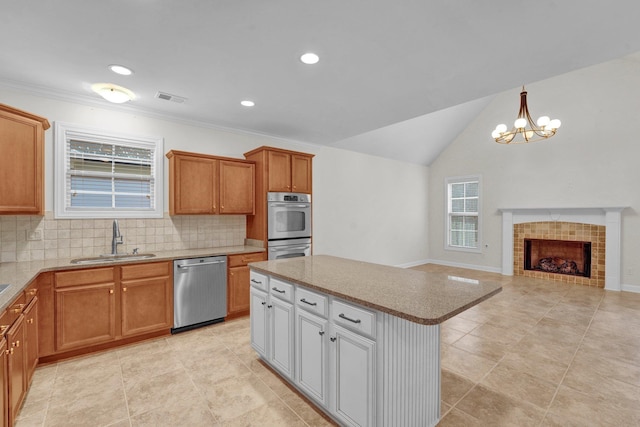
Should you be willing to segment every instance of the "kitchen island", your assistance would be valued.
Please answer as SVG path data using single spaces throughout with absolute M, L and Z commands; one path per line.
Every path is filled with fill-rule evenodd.
M 321 255 L 251 263 L 251 342 L 261 359 L 310 399 L 322 410 L 342 425 L 365 426 L 432 426 L 437 424 L 440 414 L 440 323 L 500 292 L 502 288 L 499 283 L 379 265 Z

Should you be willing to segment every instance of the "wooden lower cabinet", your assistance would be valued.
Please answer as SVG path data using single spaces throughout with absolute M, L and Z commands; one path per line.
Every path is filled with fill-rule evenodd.
M 55 289 L 56 335 L 56 351 L 62 351 L 98 344 L 115 340 L 116 336 L 115 295 L 115 282 Z
M 26 380 L 25 357 L 25 328 L 24 315 L 20 314 L 18 318 L 9 329 L 6 334 L 6 338 L 8 343 L 8 354 L 7 373 L 8 379 L 8 411 L 9 425 L 13 425 L 20 409 L 26 393 L 26 388 L 27 384 Z
M 25 325 L 25 358 L 26 382 L 27 388 L 30 383 L 38 363 L 38 306 L 39 302 L 37 297 L 35 295 L 24 311 Z
M 241 254 L 228 256 L 227 294 L 228 303 L 226 320 L 227 319 L 248 315 L 250 308 L 250 279 L 248 263 L 267 260 L 267 252 L 259 252 L 257 253 Z
M 53 286 L 46 280 L 39 294 L 41 298 L 54 306 L 53 312 L 46 305 L 42 307 L 41 319 L 50 321 L 51 325 L 41 325 L 38 330 L 42 346 L 40 356 L 48 362 L 69 356 L 128 342 L 133 342 L 136 337 L 150 337 L 169 333 L 173 322 L 172 262 L 168 261 L 72 270 L 54 273 Z M 55 337 L 55 346 L 50 344 Z
M 2 384 L 2 388 L 0 390 L 0 408 L 2 420 L 0 424 L 4 427 L 9 425 L 9 418 L 8 387 L 8 361 L 7 342 L 3 335 L 0 341 L 0 376 Z
M 149 332 L 171 328 L 173 323 L 173 297 L 170 264 L 166 262 L 143 264 L 122 267 L 121 296 L 122 330 L 122 337 L 133 336 Z

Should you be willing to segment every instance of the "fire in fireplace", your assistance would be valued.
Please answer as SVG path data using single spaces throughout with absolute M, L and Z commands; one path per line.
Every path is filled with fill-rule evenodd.
M 524 239 L 524 270 L 530 270 L 541 271 L 551 273 L 581 276 L 591 278 L 591 242 L 586 242 L 559 240 L 531 239 Z

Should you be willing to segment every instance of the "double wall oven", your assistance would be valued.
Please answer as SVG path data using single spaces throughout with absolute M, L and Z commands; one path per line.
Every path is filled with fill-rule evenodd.
M 267 197 L 268 256 L 270 260 L 303 256 L 311 255 L 311 198 L 310 194 L 294 193 L 268 192 Z

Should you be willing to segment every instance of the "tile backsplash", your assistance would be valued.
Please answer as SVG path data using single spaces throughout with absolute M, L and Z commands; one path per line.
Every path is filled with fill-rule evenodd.
M 46 212 L 44 217 L 28 216 L 0 216 L 0 262 L 8 262 L 95 256 L 111 253 L 112 219 L 55 219 L 52 212 Z M 245 215 L 176 216 L 170 216 L 165 212 L 163 219 L 118 219 L 124 244 L 118 246 L 118 253 L 130 253 L 138 247 L 141 254 L 157 251 L 191 249 L 243 245 L 246 234 Z

